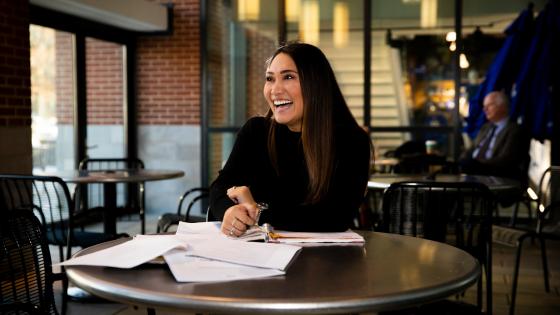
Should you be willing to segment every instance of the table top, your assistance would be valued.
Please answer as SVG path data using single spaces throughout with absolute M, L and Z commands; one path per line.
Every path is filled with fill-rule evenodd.
M 110 170 L 106 171 L 100 170 L 76 170 L 36 173 L 36 175 L 55 176 L 62 178 L 65 182 L 82 184 L 89 183 L 109 183 L 132 182 L 139 182 L 152 181 L 176 178 L 184 176 L 184 172 L 179 170 L 160 170 L 138 169 L 126 169 L 122 170 Z
M 68 278 L 76 285 L 93 294 L 121 303 L 159 308 L 167 308 L 206 312 L 258 313 L 263 312 L 280 314 L 289 313 L 353 313 L 367 311 L 379 311 L 404 308 L 444 298 L 463 291 L 475 283 L 481 273 L 478 261 L 468 253 L 449 245 L 428 240 L 392 234 L 360 231 L 366 241 L 364 246 L 360 245 L 304 247 L 287 271 L 286 275 L 261 279 L 208 283 L 177 283 L 166 266 L 142 266 L 127 270 L 101 267 L 81 266 L 66 267 Z M 75 255 L 81 255 L 122 242 L 122 239 L 94 246 L 81 251 Z
M 496 191 L 516 189 L 520 188 L 520 183 L 513 179 L 491 176 L 458 174 L 460 175 L 446 174 L 437 174 L 433 181 L 440 182 L 476 182 L 485 184 L 492 191 Z M 393 183 L 397 182 L 416 181 L 430 181 L 425 174 L 374 174 L 368 182 L 368 188 L 377 189 L 386 189 Z

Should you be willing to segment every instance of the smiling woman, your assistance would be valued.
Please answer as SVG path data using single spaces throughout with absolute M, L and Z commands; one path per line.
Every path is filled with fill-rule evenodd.
M 303 102 L 300 83 L 296 65 L 291 57 L 285 53 L 281 53 L 274 58 L 269 64 L 266 74 L 266 81 L 264 87 L 264 95 L 274 116 L 276 122 L 287 126 L 291 131 L 300 132 L 302 123 L 303 111 Z
M 277 229 L 307 231 L 341 231 L 351 228 L 367 185 L 371 148 L 369 137 L 354 119 L 341 92 L 331 67 L 324 54 L 316 46 L 300 43 L 292 43 L 279 48 L 267 62 L 266 77 L 263 92 L 269 106 L 267 116 L 251 118 L 240 131 L 229 159 L 211 187 L 210 198 L 210 211 L 214 219 L 222 220 L 222 233 L 233 236 L 242 235 L 248 227 L 256 223 L 268 223 Z M 268 208 L 256 222 L 258 210 L 257 201 L 266 203 Z

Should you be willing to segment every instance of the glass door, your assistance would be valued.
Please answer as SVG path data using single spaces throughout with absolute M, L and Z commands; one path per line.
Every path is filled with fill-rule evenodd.
M 30 25 L 31 67 L 32 138 L 33 158 L 33 171 L 49 171 L 70 170 L 74 168 L 75 153 L 74 146 L 74 110 L 76 102 L 75 81 L 75 64 L 74 35 L 46 27 Z
M 86 50 L 86 66 L 87 130 L 86 155 L 91 158 L 121 158 L 126 156 L 124 120 L 126 107 L 126 99 L 125 50 L 125 46 L 117 43 L 86 37 L 85 44 Z

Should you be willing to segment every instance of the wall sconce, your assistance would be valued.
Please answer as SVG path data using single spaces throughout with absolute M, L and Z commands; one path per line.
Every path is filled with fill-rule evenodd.
M 319 45 L 319 7 L 318 0 L 307 0 L 302 3 L 302 14 L 299 25 L 300 35 L 302 41 L 310 44 Z
M 349 11 L 347 3 L 339 2 L 334 3 L 333 22 L 333 40 L 335 47 L 342 47 L 346 46 L 348 42 L 349 32 Z
M 255 21 L 259 19 L 260 9 L 260 0 L 237 0 L 237 17 L 239 21 Z

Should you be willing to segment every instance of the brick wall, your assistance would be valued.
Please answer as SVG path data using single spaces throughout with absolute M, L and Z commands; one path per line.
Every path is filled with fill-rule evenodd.
M 27 1 L 0 0 L 0 173 L 30 173 L 32 168 L 31 127 L 30 51 L 29 32 L 29 6 Z
M 105 125 L 119 125 L 123 124 L 123 111 L 124 107 L 123 100 L 123 84 L 124 78 L 123 73 L 124 69 L 123 64 L 123 46 L 119 44 L 90 38 L 86 38 L 86 75 L 87 97 L 87 116 L 88 124 Z
M 177 125 L 192 124 L 196 125 L 200 123 L 200 56 L 199 11 L 200 7 L 199 0 L 173 0 L 174 8 L 174 17 L 173 34 L 168 36 L 150 36 L 140 37 L 138 41 L 137 77 L 138 99 L 138 121 L 140 125 Z M 167 0 L 161 0 L 160 3 L 167 3 Z
M 56 57 L 55 73 L 56 109 L 56 113 L 58 124 L 65 124 L 69 125 L 73 123 L 74 112 L 73 108 L 74 98 L 74 84 L 73 80 L 74 76 L 73 57 L 73 36 L 72 34 L 60 31 L 55 31 L 55 51 Z
M 211 126 L 229 126 L 230 109 L 229 98 L 231 70 L 230 62 L 229 23 L 234 18 L 235 8 L 227 5 L 222 1 L 217 1 L 210 4 L 207 34 L 208 48 L 208 68 L 212 89 L 209 109 Z M 245 119 L 257 115 L 264 115 L 268 108 L 263 95 L 263 89 L 265 73 L 264 61 L 272 54 L 276 46 L 274 40 L 265 36 L 247 25 L 244 29 L 247 42 L 246 77 L 238 79 L 246 81 L 246 102 Z M 223 150 L 224 134 L 213 134 L 210 140 L 210 151 L 209 172 L 211 179 L 216 175 L 223 162 L 224 154 Z
M 31 107 L 30 72 L 29 15 L 29 7 L 27 1 L 20 1 L 0 0 L 0 126 L 31 126 Z
M 265 73 L 265 62 L 276 49 L 276 43 L 271 39 L 266 37 L 254 30 L 247 30 L 248 48 L 248 59 L 249 57 L 247 76 L 247 95 L 248 105 L 247 112 L 249 117 L 257 115 L 264 115 L 269 108 L 264 97 L 263 92 Z

